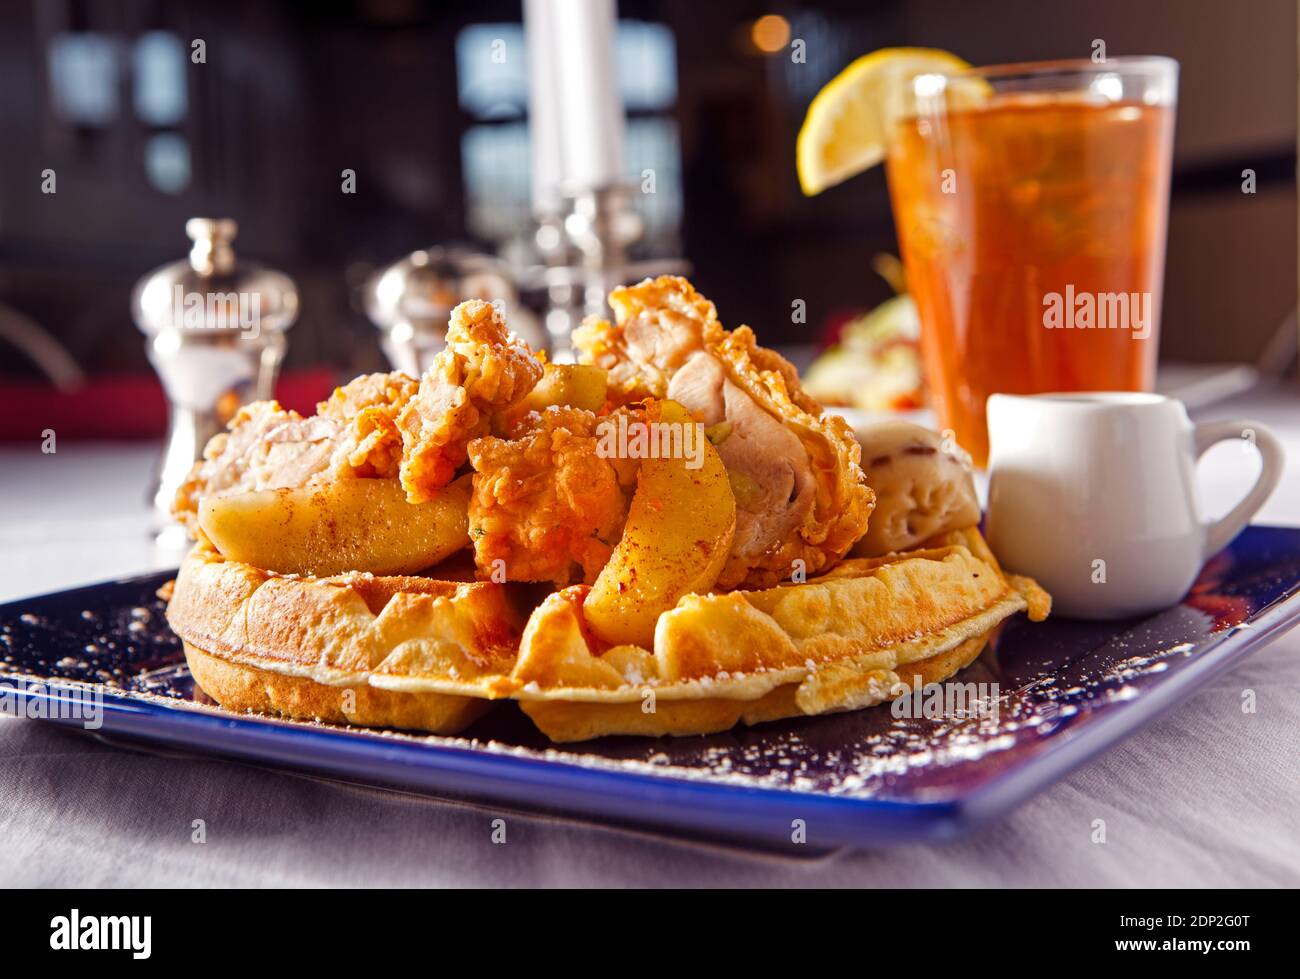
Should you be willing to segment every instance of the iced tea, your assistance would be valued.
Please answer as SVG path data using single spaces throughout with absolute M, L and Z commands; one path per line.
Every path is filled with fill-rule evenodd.
M 1081 91 L 999 90 L 999 76 L 990 76 L 983 96 L 962 107 L 924 103 L 895 121 L 888 152 L 888 180 L 908 281 L 922 320 L 922 348 L 930 391 L 940 421 L 982 465 L 987 458 L 985 403 L 989 394 L 1084 390 L 1150 390 L 1154 380 L 1164 255 L 1173 118 L 1172 87 L 1162 99 L 1143 89 L 1139 98 L 1107 97 L 1130 94 L 1111 76 L 1093 70 Z

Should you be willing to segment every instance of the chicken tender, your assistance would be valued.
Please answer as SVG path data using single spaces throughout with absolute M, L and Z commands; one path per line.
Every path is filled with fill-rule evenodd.
M 636 463 L 600 456 L 598 426 L 602 419 L 586 409 L 552 406 L 541 412 L 533 412 L 515 424 L 509 438 L 483 437 L 470 442 L 467 453 L 475 470 L 468 520 L 479 578 L 518 581 L 546 581 L 562 587 L 575 582 L 591 583 L 603 568 L 622 533 L 636 479 Z
M 401 459 L 402 441 L 395 417 L 415 393 L 417 381 L 401 373 L 364 375 L 337 389 L 330 398 L 317 406 L 318 414 L 307 418 L 272 401 L 258 402 L 241 407 L 229 424 L 228 430 L 212 438 L 178 494 L 172 508 L 176 518 L 194 530 L 199 501 L 202 497 L 305 486 L 339 478 L 397 478 Z
M 399 473 L 403 449 L 402 435 L 397 425 L 397 417 L 416 394 L 418 383 L 414 378 L 399 372 L 364 375 L 335 390 L 330 399 L 317 405 L 317 418 L 335 419 L 351 427 L 355 448 L 347 457 L 357 476 L 394 479 Z
M 502 314 L 491 304 L 476 299 L 459 304 L 452 312 L 446 336 L 446 345 L 419 383 L 419 389 L 396 420 L 404 443 L 399 475 L 410 503 L 425 502 L 453 478 L 457 469 L 467 461 L 467 446 L 472 440 L 488 433 L 493 415 L 516 404 L 526 396 L 543 376 L 543 365 L 524 342 L 508 331 Z
M 608 298 L 616 316 L 616 323 L 590 317 L 573 333 L 572 340 L 581 361 L 607 370 L 607 395 L 617 404 L 639 401 L 647 397 L 665 399 L 672 374 L 707 343 L 719 341 L 724 334 L 713 303 L 698 294 L 685 278 L 666 276 L 646 280 L 636 286 L 616 288 Z
M 861 452 L 843 418 L 823 415 L 819 404 L 804 392 L 793 365 L 775 353 L 759 346 L 751 328 L 723 329 L 713 305 L 681 277 L 664 276 L 614 291 L 609 298 L 616 322 L 592 319 L 572 337 L 581 361 L 607 370 L 611 396 L 627 400 L 650 395 L 683 403 L 706 427 L 728 471 L 737 506 L 737 525 L 730 555 L 717 584 L 719 588 L 767 588 L 800 572 L 810 576 L 838 562 L 866 529 L 874 500 L 860 466 Z
M 396 417 L 418 391 L 418 380 L 402 372 L 361 374 L 344 386 L 336 388 L 330 398 L 317 404 L 316 411 L 318 417 L 328 418 L 344 423 L 352 421 L 367 410 L 381 409 Z

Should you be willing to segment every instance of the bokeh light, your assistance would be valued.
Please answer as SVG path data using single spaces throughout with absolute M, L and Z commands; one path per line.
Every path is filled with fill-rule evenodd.
M 768 14 L 757 19 L 753 24 L 751 30 L 751 35 L 754 45 L 760 50 L 766 53 L 774 53 L 783 49 L 789 41 L 790 35 L 790 26 L 786 18 L 775 14 Z

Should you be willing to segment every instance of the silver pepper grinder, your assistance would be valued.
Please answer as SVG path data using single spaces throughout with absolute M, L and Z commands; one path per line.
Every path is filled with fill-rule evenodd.
M 211 437 L 221 431 L 243 403 L 269 398 L 288 343 L 285 334 L 298 314 L 298 291 L 289 276 L 259 264 L 237 259 L 231 244 L 238 231 L 235 220 L 194 218 L 186 222 L 186 234 L 194 242 L 187 259 L 165 265 L 140 278 L 132 294 L 132 317 L 146 336 L 148 357 L 159 375 L 169 402 L 169 432 L 149 496 L 161 520 L 168 521 L 173 498 Z

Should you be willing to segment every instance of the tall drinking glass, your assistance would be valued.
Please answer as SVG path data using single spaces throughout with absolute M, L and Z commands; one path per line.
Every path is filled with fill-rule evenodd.
M 909 286 L 921 316 L 924 365 L 938 419 L 982 465 L 988 456 L 985 401 L 991 393 L 1151 389 L 1154 379 L 1165 249 L 1169 183 L 1178 67 L 1170 58 L 1144 57 L 997 66 L 946 74 L 922 74 L 895 88 L 900 100 L 892 109 L 886 173 Z

